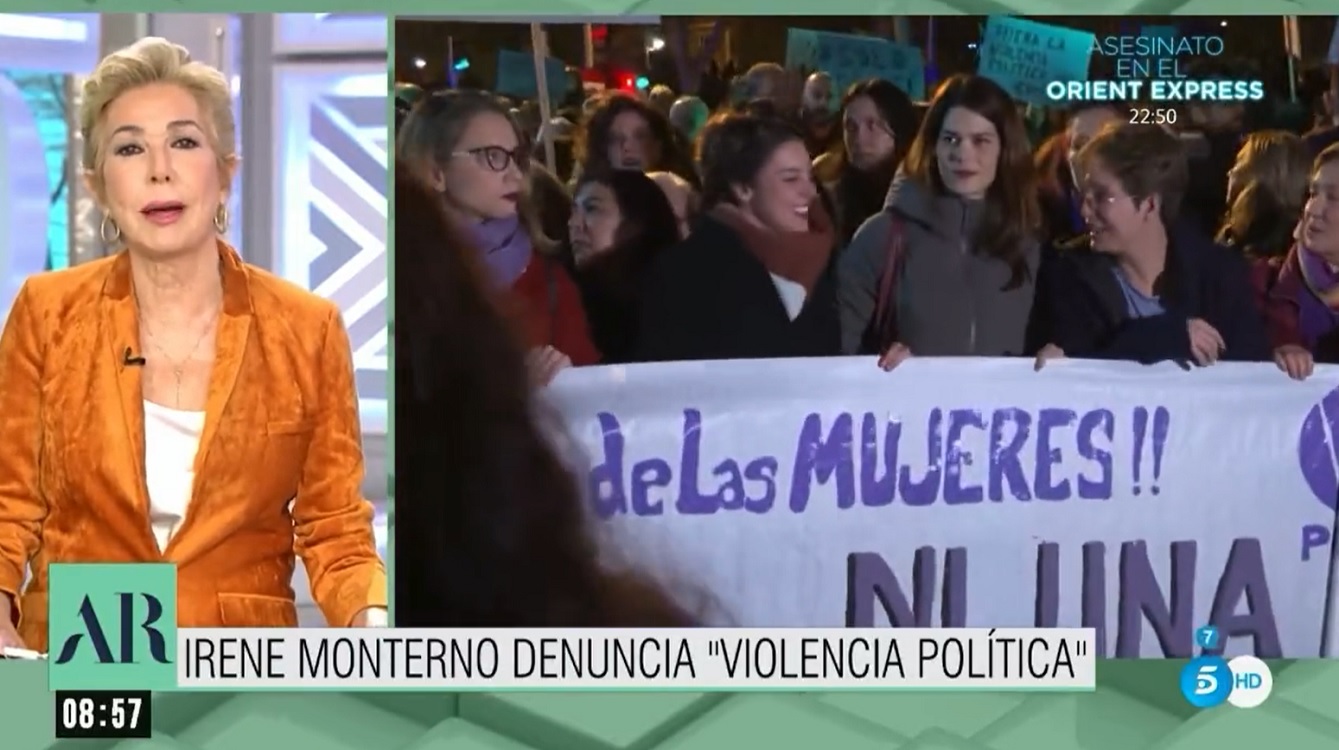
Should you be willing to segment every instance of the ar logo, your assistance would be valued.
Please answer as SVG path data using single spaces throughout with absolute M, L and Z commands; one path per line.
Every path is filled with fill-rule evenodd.
M 52 563 L 49 567 L 48 625 L 50 656 L 48 676 L 50 690 L 117 690 L 131 684 L 139 689 L 166 690 L 176 687 L 177 611 L 177 581 L 175 565 L 162 563 L 139 564 L 123 563 Z
M 82 624 L 85 632 L 72 634 L 65 639 L 55 664 L 67 664 L 76 656 L 86 639 L 100 664 L 137 664 L 135 649 L 135 630 L 143 630 L 147 643 L 148 657 L 154 662 L 168 665 L 166 638 L 156 625 L 164 615 L 164 606 L 157 597 L 146 593 L 138 593 L 145 606 L 143 620 L 136 624 L 135 606 L 137 593 L 119 592 L 115 595 L 119 603 L 118 622 L 118 648 L 114 654 L 101 621 L 90 597 L 85 594 L 78 609 L 77 618 Z

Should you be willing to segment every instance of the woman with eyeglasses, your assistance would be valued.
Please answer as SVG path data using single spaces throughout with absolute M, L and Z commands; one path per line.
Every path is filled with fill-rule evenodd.
M 512 290 L 530 352 L 532 371 L 537 383 L 547 384 L 562 367 L 595 364 L 601 359 L 590 338 L 579 291 L 554 253 L 555 245 L 539 231 L 532 198 L 526 187 L 529 165 L 526 142 L 514 119 L 497 99 L 485 92 L 452 90 L 435 93 L 418 104 L 405 121 L 397 139 L 398 158 L 441 198 L 450 218 L 470 233 L 474 246 L 480 249 L 494 284 Z
M 1256 310 L 1247 260 L 1178 220 L 1189 181 L 1188 158 L 1179 139 L 1159 126 L 1117 123 L 1104 129 L 1078 153 L 1075 162 L 1082 217 L 1088 236 L 1060 249 L 1043 275 L 1044 320 L 1045 346 L 1039 347 L 1038 369 L 1048 360 L 1064 357 L 1134 361 L 1149 364 L 1167 360 L 1206 366 L 1222 361 L 1267 361 L 1271 358 L 1263 321 Z

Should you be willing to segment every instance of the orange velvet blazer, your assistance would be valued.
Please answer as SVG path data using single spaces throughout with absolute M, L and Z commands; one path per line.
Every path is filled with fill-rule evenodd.
M 175 535 L 161 552 L 151 531 L 145 475 L 144 424 L 140 367 L 125 365 L 126 348 L 139 351 L 136 307 L 127 253 L 27 279 L 16 299 L 0 340 L 0 591 L 14 597 L 18 631 L 29 648 L 46 652 L 49 562 L 171 562 L 178 566 L 178 624 L 183 627 L 284 627 L 298 624 L 291 581 L 297 556 L 303 558 L 314 598 L 331 626 L 347 626 L 362 609 L 387 605 L 386 573 L 374 542 L 372 506 L 362 497 L 363 460 L 351 350 L 338 308 L 330 302 L 241 261 L 233 249 L 220 242 L 223 300 L 191 503 Z M 25 565 L 30 563 L 33 576 L 21 594 Z

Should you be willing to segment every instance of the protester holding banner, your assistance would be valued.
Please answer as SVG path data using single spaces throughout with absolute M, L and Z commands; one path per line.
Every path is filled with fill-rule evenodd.
M 646 288 L 639 337 L 639 361 L 660 361 L 832 356 L 839 352 L 840 334 L 835 305 L 835 284 L 831 264 L 836 240 L 811 172 L 811 162 L 800 131 L 784 120 L 734 113 L 712 122 L 703 135 L 703 215 L 686 241 L 668 250 L 651 269 Z
M 441 202 L 410 175 L 414 167 L 402 164 L 396 167 L 397 316 L 414 324 L 395 327 L 397 466 L 396 509 L 396 625 L 403 627 L 681 627 L 696 624 L 650 579 L 625 568 L 603 566 L 578 484 L 554 446 L 562 429 L 537 409 L 526 374 L 523 348 L 517 343 L 489 287 L 497 287 L 481 255 L 446 223 Z
M 843 350 L 850 354 L 880 352 L 880 365 L 889 369 L 912 354 L 934 356 L 1022 356 L 1039 260 L 1039 214 L 1030 148 L 1016 105 L 996 83 L 978 76 L 958 75 L 945 82 L 938 91 L 885 202 L 885 210 L 862 225 L 841 259 L 840 280 Z
M 449 215 L 469 231 L 476 246 L 480 248 L 495 284 L 511 290 L 521 310 L 538 380 L 545 382 L 564 366 L 594 364 L 600 357 L 590 340 L 578 289 L 553 255 L 551 244 L 538 229 L 532 197 L 525 188 L 529 163 L 526 142 L 513 119 L 495 98 L 485 93 L 469 91 L 440 91 L 419 104 L 408 117 L 398 137 L 397 156 L 440 196 Z
M 840 104 L 839 119 L 844 137 L 830 152 L 836 165 L 834 180 L 824 186 L 832 197 L 836 215 L 834 222 L 842 245 L 849 243 L 855 232 L 869 217 L 879 212 L 903 157 L 915 136 L 918 119 L 908 95 L 891 82 L 881 79 L 869 79 L 852 84 Z M 820 156 L 815 162 L 815 171 L 819 169 Z
M 1264 258 L 1256 261 L 1254 277 L 1256 290 L 1266 317 L 1271 341 L 1275 348 L 1275 362 L 1293 377 L 1302 378 L 1310 374 L 1314 362 L 1329 364 L 1339 363 L 1339 274 L 1335 270 L 1339 265 L 1339 143 L 1325 149 L 1316 159 L 1311 179 L 1310 191 L 1292 248 L 1285 258 Z
M 641 172 L 625 170 L 582 173 L 577 186 L 575 205 L 569 227 L 569 238 L 583 301 L 594 339 L 605 365 L 630 362 L 636 347 L 640 294 L 648 268 L 665 249 L 679 240 L 678 221 L 666 195 L 657 183 Z
M 1087 235 L 1062 249 L 1045 275 L 1047 345 L 1041 350 L 1038 361 L 1059 357 L 1131 360 L 1147 364 L 1169 360 L 1206 366 L 1219 361 L 1268 361 L 1269 350 L 1262 322 L 1254 305 L 1246 259 L 1210 240 L 1197 230 L 1177 225 L 1188 180 L 1188 162 L 1181 140 L 1161 126 L 1118 123 L 1102 131 L 1077 156 Z

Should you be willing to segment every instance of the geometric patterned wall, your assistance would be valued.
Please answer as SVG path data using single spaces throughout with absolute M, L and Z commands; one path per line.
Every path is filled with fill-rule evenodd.
M 388 294 L 386 245 L 388 158 L 385 64 L 370 63 L 296 63 L 280 63 L 274 66 L 275 118 L 278 143 L 275 195 L 280 236 L 274 246 L 281 251 L 276 266 L 283 276 L 339 304 L 351 339 L 365 430 L 371 430 L 385 411 L 388 333 Z
M 271 39 L 269 53 L 272 98 L 268 118 L 271 189 L 275 218 L 272 266 L 276 272 L 338 305 L 351 341 L 360 406 L 366 474 L 364 491 L 375 507 L 374 527 L 383 559 L 388 532 L 386 431 L 387 427 L 388 266 L 387 245 L 388 126 L 385 17 L 354 14 L 287 13 L 270 16 Z M 325 622 L 311 601 L 304 569 L 293 577 L 302 626 L 320 626 Z

